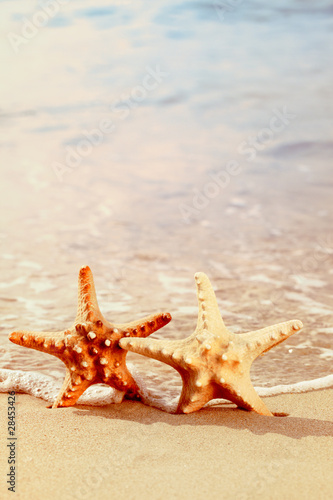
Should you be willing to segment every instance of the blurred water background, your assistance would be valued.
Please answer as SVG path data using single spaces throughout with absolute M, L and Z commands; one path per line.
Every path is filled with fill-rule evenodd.
M 304 329 L 254 363 L 252 377 L 254 383 L 268 386 L 322 377 L 331 373 L 333 321 L 332 140 L 332 75 L 333 3 L 329 1 L 269 1 L 235 0 L 200 2 L 172 0 L 140 1 L 36 1 L 2 0 L 1 5 L 1 99 L 0 103 L 1 199 L 0 366 L 63 376 L 63 364 L 56 358 L 10 344 L 7 334 L 18 329 L 54 331 L 69 327 L 75 318 L 77 273 L 81 265 L 89 265 L 93 270 L 101 310 L 110 321 L 120 323 L 160 310 L 168 310 L 175 319 L 155 337 L 182 338 L 194 332 L 197 310 L 193 273 L 203 270 L 211 278 L 226 325 L 234 332 L 243 332 L 295 318 L 303 320 Z M 130 354 L 128 358 L 156 383 L 180 377 L 159 363 Z

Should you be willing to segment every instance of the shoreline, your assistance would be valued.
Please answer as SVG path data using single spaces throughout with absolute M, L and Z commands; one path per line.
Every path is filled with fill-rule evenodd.
M 232 403 L 205 408 L 189 415 L 175 415 L 132 401 L 100 407 L 82 405 L 54 410 L 46 409 L 46 401 L 21 393 L 16 394 L 17 448 L 17 473 L 15 498 L 24 500 L 30 498 L 93 499 L 133 499 L 147 498 L 158 499 L 177 498 L 181 499 L 222 498 L 252 499 L 257 498 L 328 499 L 333 489 L 332 465 L 333 429 L 331 405 L 333 388 L 300 394 L 287 394 L 269 397 L 269 407 L 273 413 L 289 413 L 288 417 L 265 417 L 238 409 Z M 2 450 L 7 446 L 6 408 L 7 394 L 0 394 Z M 4 478 L 9 471 L 5 453 L 1 453 L 1 473 Z M 2 480 L 1 499 L 13 498 L 13 493 L 4 489 Z
M 19 394 L 26 394 L 41 399 L 47 403 L 52 404 L 58 395 L 63 382 L 63 378 L 56 381 L 52 376 L 34 372 L 19 370 L 0 369 L 0 393 L 6 393 L 12 390 Z M 156 387 L 147 386 L 134 365 L 128 363 L 128 367 L 139 385 L 141 397 L 141 402 L 146 405 L 170 413 L 175 413 L 182 387 L 181 385 L 171 393 L 168 393 L 171 383 L 170 376 L 168 380 L 168 387 L 164 384 L 159 388 L 158 395 L 156 393 Z M 284 394 L 300 394 L 320 390 L 333 389 L 333 374 L 315 379 L 302 381 L 292 384 L 285 384 L 268 387 L 264 386 L 254 386 L 255 390 L 260 397 L 272 397 Z M 94 384 L 83 393 L 76 404 L 82 406 L 88 405 L 89 406 L 100 407 L 118 403 L 120 394 L 107 385 Z M 215 399 L 210 401 L 204 406 L 208 407 L 231 402 L 223 399 Z M 164 397 L 160 398 L 163 392 Z

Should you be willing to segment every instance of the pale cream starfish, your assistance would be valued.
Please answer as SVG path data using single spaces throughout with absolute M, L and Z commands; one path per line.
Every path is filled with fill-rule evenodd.
M 9 339 L 14 343 L 51 354 L 62 360 L 66 366 L 66 376 L 60 392 L 51 408 L 73 406 L 84 391 L 93 384 L 104 383 L 122 392 L 126 397 L 140 399 L 136 383 L 126 366 L 125 360 L 127 352 L 119 347 L 118 341 L 123 337 L 145 337 L 167 324 L 171 319 L 170 313 L 155 314 L 130 323 L 117 325 L 109 323 L 103 316 L 99 309 L 91 269 L 87 266 L 80 269 L 78 284 L 78 305 L 77 316 L 73 326 L 67 330 L 53 333 L 47 332 L 18 331 L 11 334 Z
M 303 327 L 302 322 L 297 320 L 285 322 L 256 331 L 240 334 L 234 334 L 227 329 L 220 314 L 214 291 L 208 278 L 204 273 L 197 273 L 195 277 L 197 289 L 199 308 L 197 327 L 194 333 L 190 337 L 180 340 L 134 339 L 121 339 L 119 345 L 123 348 L 161 361 L 175 368 L 181 375 L 183 382 L 183 386 L 176 413 L 189 413 L 200 409 L 209 401 L 216 398 L 223 398 L 231 401 L 240 407 L 248 410 L 252 410 L 262 415 L 273 416 L 256 392 L 250 380 L 250 368 L 253 361 L 258 357 Z

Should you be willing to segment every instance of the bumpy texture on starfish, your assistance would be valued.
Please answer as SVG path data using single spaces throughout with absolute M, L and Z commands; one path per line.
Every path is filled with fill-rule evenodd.
M 219 311 L 214 291 L 208 278 L 204 273 L 197 273 L 195 277 L 197 288 L 199 307 L 198 321 L 196 331 L 189 337 L 182 340 L 132 339 L 121 339 L 119 345 L 123 348 L 158 360 L 168 364 L 176 369 L 181 375 L 183 382 L 183 387 L 176 413 L 189 413 L 200 409 L 209 401 L 216 398 L 228 399 L 244 409 L 255 411 L 260 414 L 272 416 L 272 414 L 260 398 L 253 387 L 250 378 L 250 369 L 252 361 L 303 327 L 301 321 L 294 320 L 268 327 L 260 330 L 242 334 L 234 334 L 226 328 Z
M 98 383 L 105 383 L 121 392 L 129 398 L 139 398 L 137 385 L 126 366 L 125 360 L 127 352 L 119 347 L 118 342 L 122 337 L 145 337 L 167 324 L 171 319 L 170 313 L 162 313 L 149 316 L 139 321 L 117 325 L 109 323 L 100 312 L 96 296 L 92 273 L 89 267 L 82 267 L 79 274 L 78 289 L 78 305 L 77 316 L 74 324 L 69 330 L 53 333 L 21 331 L 13 332 L 8 338 L 14 343 L 51 354 L 62 360 L 66 366 L 66 376 L 61 390 L 54 403 L 52 408 L 73 406 L 84 391 L 91 385 Z

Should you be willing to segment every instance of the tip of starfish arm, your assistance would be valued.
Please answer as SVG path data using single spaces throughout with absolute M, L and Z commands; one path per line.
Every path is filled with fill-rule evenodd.
M 23 334 L 23 332 L 17 331 L 13 331 L 9 336 L 9 340 L 14 343 L 19 344 L 21 344 L 23 339 L 22 340 Z
M 17 332 L 12 332 L 11 334 L 10 332 L 8 339 L 9 337 L 9 340 L 13 342 L 15 339 L 17 335 Z
M 81 266 L 80 271 L 80 273 L 90 273 L 91 271 L 90 267 L 86 265 L 82 265 L 84 266 Z
M 301 330 L 299 329 L 303 328 L 303 324 L 302 321 L 298 320 L 293 320 L 293 324 L 292 328 L 296 331 Z
M 171 321 L 172 317 L 170 313 L 162 313 L 162 319 L 167 323 Z
M 198 273 L 195 273 L 194 277 L 197 283 L 198 282 L 200 281 L 200 279 L 204 279 L 208 277 L 207 276 L 205 273 L 201 272 L 196 272 Z

